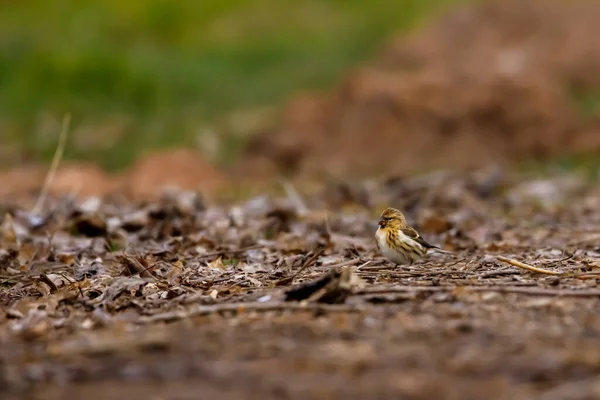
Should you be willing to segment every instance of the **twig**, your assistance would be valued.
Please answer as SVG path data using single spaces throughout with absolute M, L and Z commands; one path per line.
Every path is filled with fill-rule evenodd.
M 329 269 L 333 269 L 342 267 L 346 266 L 350 266 L 358 264 L 362 262 L 362 260 L 358 258 L 347 260 L 336 264 L 330 265 L 328 265 L 320 266 Z
M 332 233 L 329 221 L 328 211 L 326 210 L 324 210 L 324 220 L 327 233 L 329 238 L 331 238 L 332 237 Z
M 50 168 L 47 175 L 39 197 L 38 198 L 30 214 L 38 214 L 48 194 L 49 189 L 53 181 L 60 162 L 62 158 L 65 146 L 71 119 L 70 114 L 64 116 L 61 130 L 56 150 L 53 157 Z
M 596 289 L 569 290 L 557 289 L 550 289 L 530 287 L 531 288 L 523 287 L 472 287 L 467 290 L 480 291 L 494 291 L 504 293 L 511 293 L 533 295 L 564 297 L 600 297 L 600 290 Z
M 449 291 L 455 288 L 454 286 L 397 286 L 393 287 L 370 288 L 359 290 L 353 294 L 358 295 L 385 294 L 400 293 L 406 293 L 429 292 L 444 292 Z
M 508 268 L 504 269 L 491 271 L 487 271 L 479 274 L 474 274 L 473 277 L 479 279 L 492 277 L 500 275 L 508 275 L 517 274 L 521 271 L 513 269 Z
M 566 277 L 571 277 L 579 279 L 591 279 L 598 278 L 600 277 L 600 273 L 587 272 L 585 273 L 570 273 L 563 275 Z
M 369 265 L 364 265 L 362 265 L 357 270 L 362 271 L 379 271 L 394 270 L 398 268 L 394 265 L 382 265 L 384 264 L 376 265 L 370 265 L 374 262 L 372 260 Z
M 461 262 L 466 261 L 466 259 L 465 258 L 461 258 L 456 261 L 450 264 L 444 265 L 446 267 L 451 267 L 455 265 L 460 263 Z
M 286 285 L 290 283 L 302 272 L 314 264 L 318 258 L 318 257 L 322 255 L 326 248 L 321 248 L 310 257 L 295 273 L 288 277 L 283 278 L 275 282 L 275 285 L 279 286 L 282 285 Z
M 394 293 L 439 292 L 449 292 L 458 289 L 476 292 L 491 292 L 510 293 L 547 296 L 584 297 L 593 297 L 600 296 L 600 289 L 565 290 L 561 289 L 550 289 L 512 286 L 508 287 L 492 286 L 399 286 L 395 287 L 388 287 L 364 289 L 356 292 L 355 295 L 388 294 Z
M 358 272 L 361 272 L 363 269 L 364 268 L 370 265 L 373 261 L 366 261 L 366 262 L 356 268 L 357 273 Z
M 551 275 L 564 275 L 563 272 L 552 271 L 540 268 L 534 267 L 532 266 L 513 259 L 501 256 L 497 256 L 498 260 L 506 262 L 514 266 L 531 271 L 544 274 Z
M 62 272 L 56 271 L 54 272 L 59 275 L 65 279 L 70 284 L 74 284 L 75 282 L 75 281 L 68 277 L 64 274 Z
M 169 322 L 194 317 L 226 312 L 241 312 L 258 311 L 262 312 L 275 311 L 309 311 L 332 312 L 359 312 L 364 311 L 367 307 L 354 305 L 334 305 L 314 303 L 294 303 L 290 302 L 266 303 L 253 302 L 251 303 L 228 303 L 212 305 L 199 306 L 196 308 L 186 311 L 175 311 L 162 313 L 146 317 L 141 317 L 135 322 L 138 324 L 149 324 L 159 322 Z

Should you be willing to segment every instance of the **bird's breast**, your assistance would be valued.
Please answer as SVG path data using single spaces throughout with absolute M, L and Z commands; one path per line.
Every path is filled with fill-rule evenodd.
M 409 255 L 399 251 L 393 247 L 390 246 L 389 238 L 387 233 L 380 229 L 376 233 L 376 240 L 380 251 L 384 257 L 397 264 L 405 264 L 410 262 Z

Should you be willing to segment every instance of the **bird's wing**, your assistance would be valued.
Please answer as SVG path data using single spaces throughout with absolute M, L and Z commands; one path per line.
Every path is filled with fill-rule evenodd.
M 412 239 L 426 248 L 434 248 L 439 249 L 439 247 L 431 244 L 421 237 L 417 231 L 413 228 L 409 226 L 407 226 L 401 230 L 405 235 Z

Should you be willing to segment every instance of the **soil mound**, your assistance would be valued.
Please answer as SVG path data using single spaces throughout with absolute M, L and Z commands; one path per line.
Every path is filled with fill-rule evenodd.
M 544 159 L 568 152 L 588 152 L 600 149 L 600 132 L 595 114 L 600 103 L 600 73 L 600 3 L 588 1 L 557 2 L 516 0 L 472 4 L 455 9 L 409 37 L 404 36 L 392 42 L 372 64 L 352 72 L 330 93 L 325 95 L 304 95 L 289 102 L 278 128 L 255 137 L 240 163 L 246 171 L 249 165 L 272 165 L 302 174 L 328 173 L 336 175 L 366 175 L 376 173 L 404 173 L 421 169 L 440 167 L 470 168 L 491 163 L 505 164 L 524 159 Z
M 207 162 L 196 151 L 184 149 L 167 149 L 143 155 L 127 170 L 118 174 L 111 174 L 102 170 L 99 166 L 93 164 L 72 162 L 63 162 L 58 168 L 48 191 L 55 196 L 67 195 L 85 198 L 92 196 L 104 196 L 116 193 L 134 199 L 150 199 L 159 196 L 165 188 L 172 187 L 193 191 L 212 191 L 227 182 L 226 177 L 218 169 Z M 30 201 L 32 195 L 37 195 L 43 186 L 49 166 L 31 165 L 0 172 L 0 200 L 11 198 L 12 202 Z
M 201 191 L 215 189 L 224 182 L 224 176 L 213 166 L 208 163 L 195 151 L 183 149 L 174 149 L 155 152 L 142 157 L 123 175 L 122 184 L 125 191 L 135 197 L 150 197 L 158 193 L 159 189 L 166 187 L 173 186 L 186 190 Z

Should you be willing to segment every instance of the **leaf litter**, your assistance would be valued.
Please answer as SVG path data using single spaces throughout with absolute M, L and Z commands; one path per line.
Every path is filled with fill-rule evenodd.
M 494 170 L 484 170 L 471 173 L 438 172 L 413 178 L 395 178 L 384 181 L 334 185 L 310 195 L 301 195 L 287 182 L 284 197 L 261 196 L 239 204 L 209 204 L 197 193 L 169 189 L 157 202 L 126 202 L 120 199 L 47 198 L 33 219 L 28 211 L 14 207 L 0 220 L 0 384 L 13 396 L 36 393 L 59 396 L 93 394 L 102 382 L 122 382 L 124 388 L 144 382 L 171 382 L 168 396 L 184 395 L 190 384 L 234 399 L 243 394 L 260 398 L 318 398 L 326 393 L 353 398 L 436 398 L 528 398 L 556 393 L 561 385 L 596 379 L 600 370 L 594 355 L 600 355 L 599 287 L 600 270 L 600 191 L 596 183 L 571 175 L 535 180 Z M 405 211 L 409 222 L 427 238 L 453 254 L 431 253 L 422 263 L 395 268 L 377 253 L 373 237 L 378 213 L 388 204 Z M 572 390 L 592 396 L 597 385 L 588 384 Z M 362 193 L 355 200 L 348 193 Z

